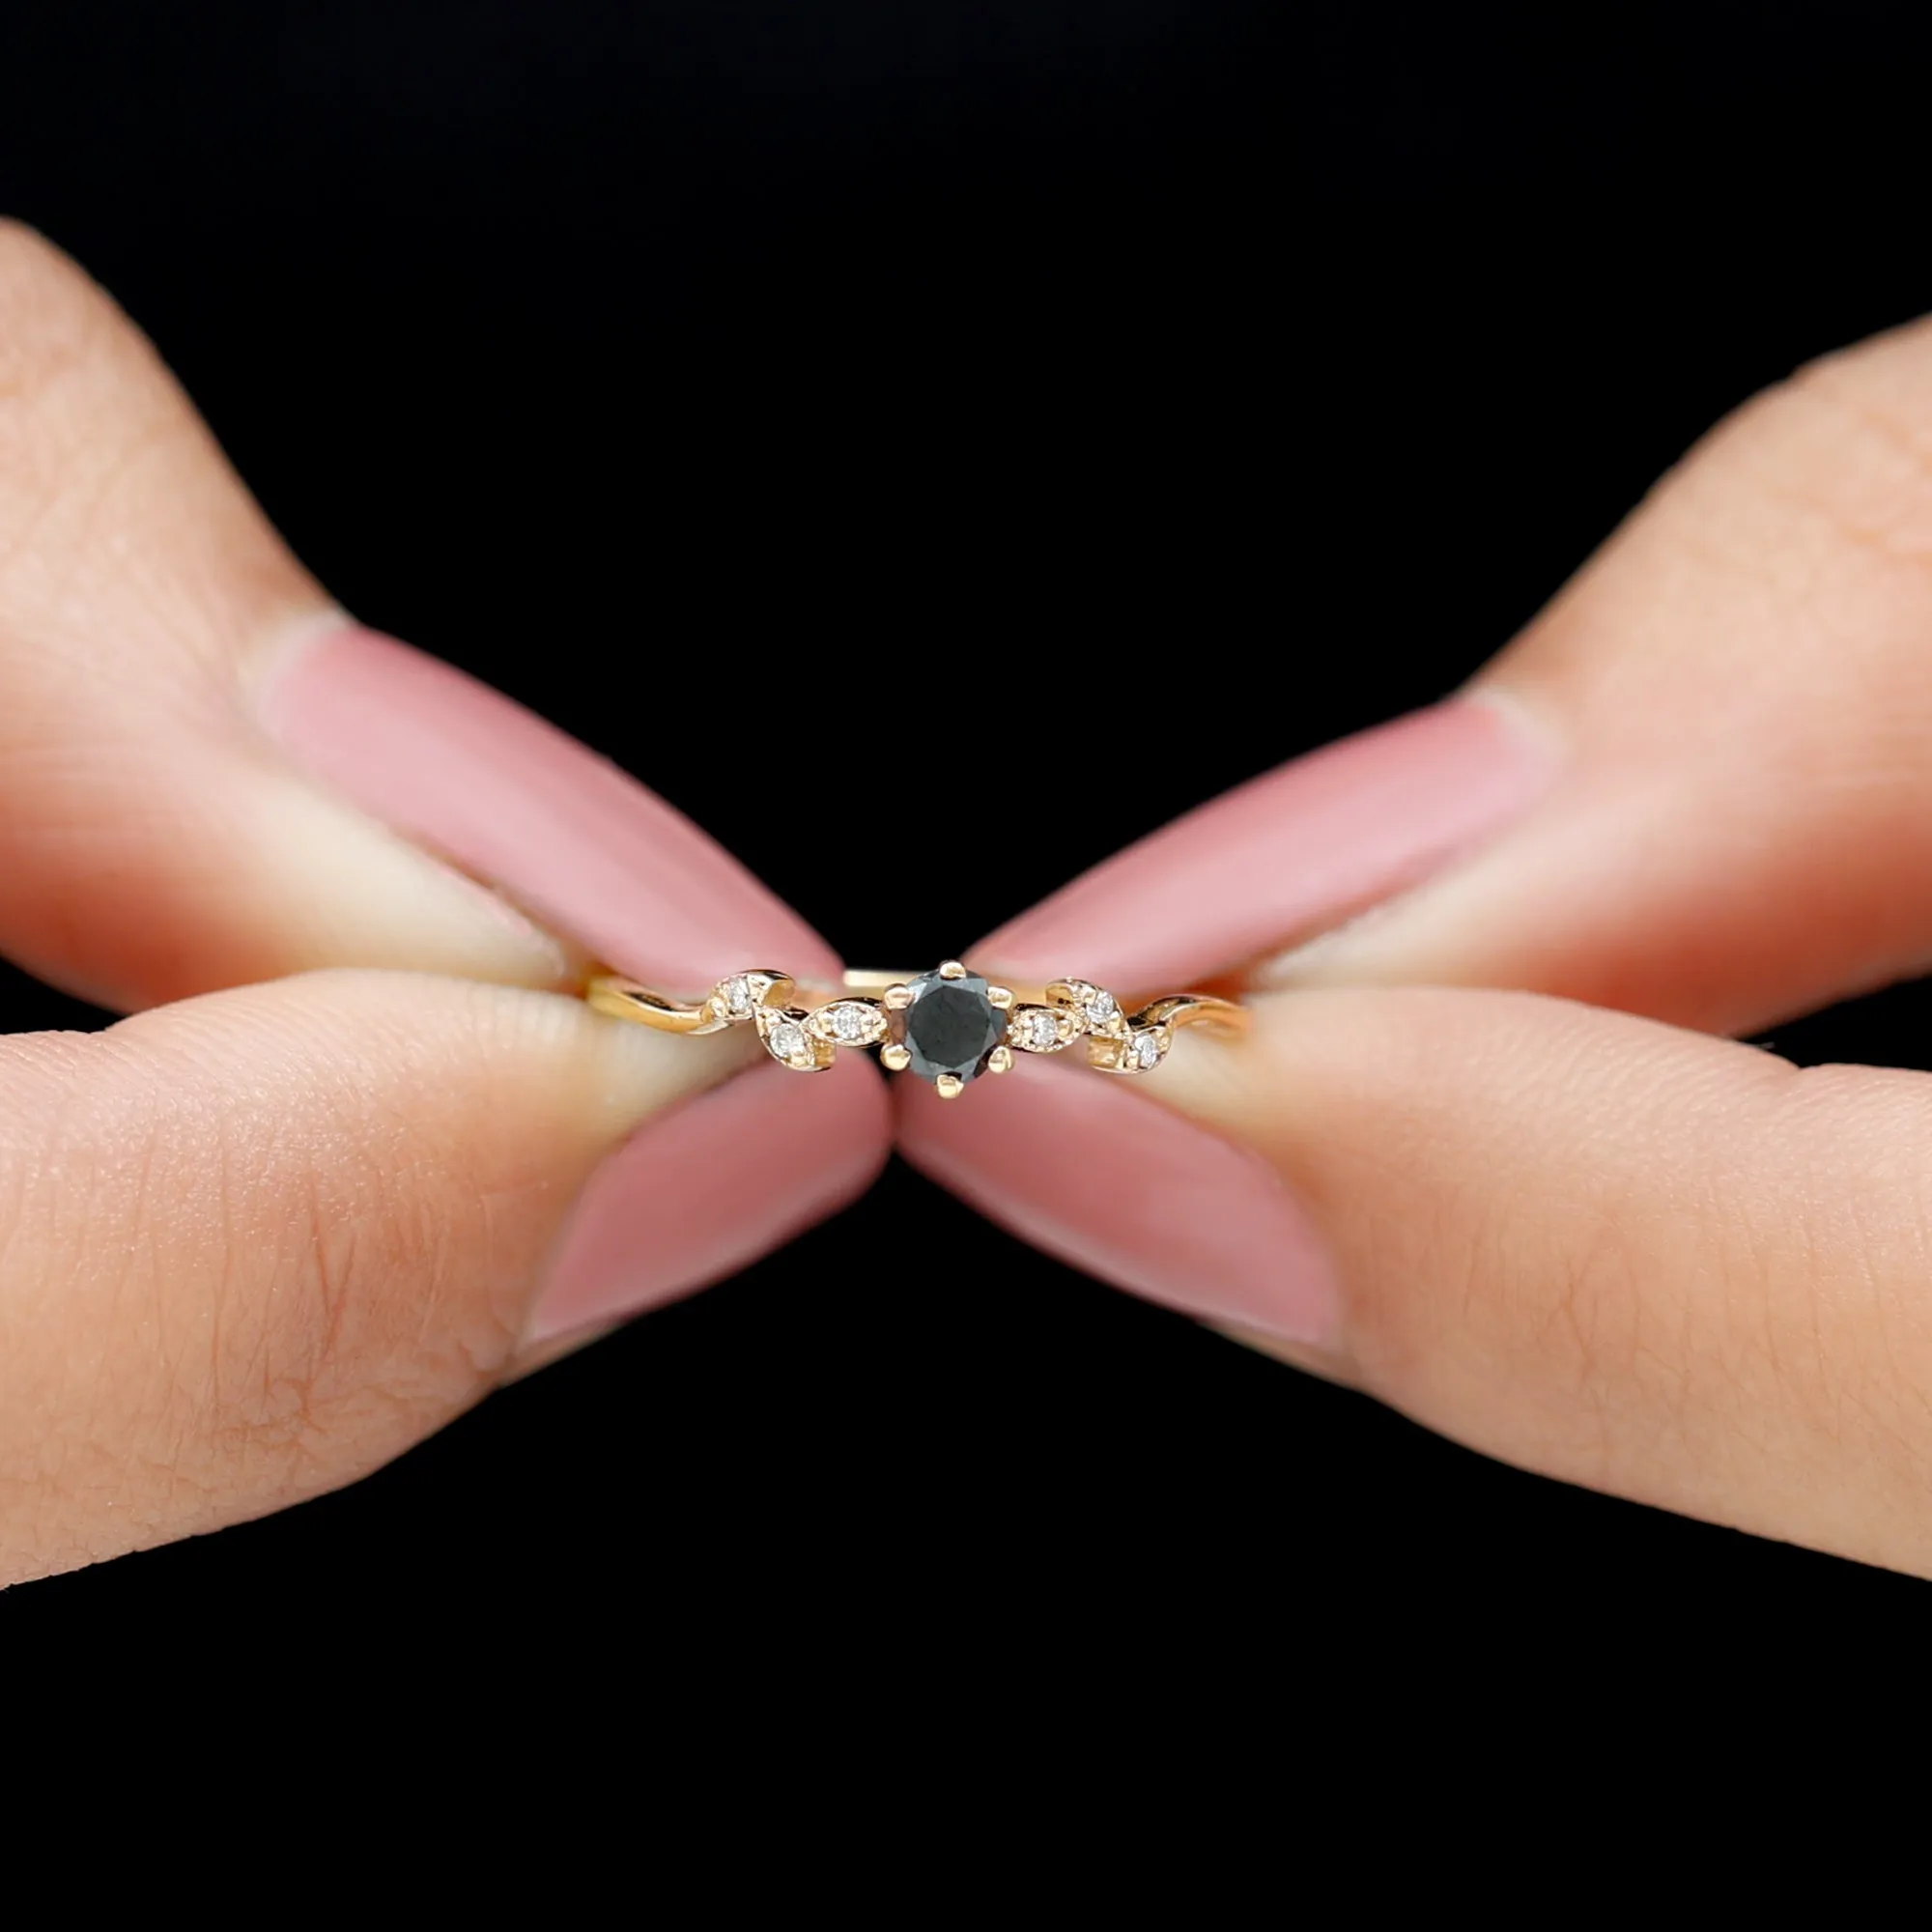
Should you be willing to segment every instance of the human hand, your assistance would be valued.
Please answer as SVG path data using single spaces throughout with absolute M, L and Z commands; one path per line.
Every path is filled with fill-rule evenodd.
M 1729 1524 L 1927 1575 L 1932 1561 L 1932 1076 L 1843 1066 L 1804 1070 L 1712 1034 L 1741 1034 L 1925 969 L 1932 939 L 1932 327 L 1922 324 L 1819 363 L 1721 426 L 1462 699 L 1315 755 L 1212 804 L 1084 877 L 974 950 L 977 965 L 1021 980 L 1077 968 L 1126 994 L 1246 968 L 1259 1021 L 1247 1044 L 1176 1052 L 1155 1083 L 1113 1083 L 1030 1060 L 952 1108 L 903 1083 L 900 1140 L 916 1163 L 1046 1249 L 1378 1396 L 1450 1435 L 1526 1467 Z
M 759 1050 L 737 1036 L 679 1041 L 599 1020 L 572 998 L 585 949 L 660 984 L 710 983 L 723 961 L 772 959 L 836 980 L 838 964 L 822 941 L 684 819 L 581 747 L 447 668 L 353 628 L 280 546 L 148 347 L 88 281 L 36 237 L 0 224 L 0 952 L 64 988 L 137 1016 L 102 1034 L 0 1037 L 0 1584 L 246 1519 L 354 1480 L 583 1332 L 724 1274 L 864 1188 L 886 1152 L 888 1116 L 877 1078 L 858 1065 L 804 1081 L 768 1063 L 707 1094 Z

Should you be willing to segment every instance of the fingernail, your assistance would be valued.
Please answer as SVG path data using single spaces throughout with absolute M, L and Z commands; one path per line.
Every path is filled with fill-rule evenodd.
M 369 631 L 346 627 L 304 638 L 273 670 L 259 697 L 264 725 L 294 761 L 383 821 L 449 860 L 611 966 L 672 991 L 701 992 L 733 968 L 769 964 L 803 978 L 837 982 L 840 964 L 822 939 L 701 830 L 625 773 L 505 696 L 434 658 Z
M 1125 991 L 1150 991 L 1261 961 L 1428 878 L 1497 832 L 1542 795 L 1557 769 L 1554 749 L 1512 710 L 1484 698 L 1458 698 L 1342 741 L 1222 796 L 1101 864 L 972 949 L 974 959 L 1018 979 L 1046 979 L 1072 972 Z
M 776 1065 L 758 1066 L 657 1117 L 611 1155 L 592 1178 L 566 1227 L 525 1339 L 530 1349 L 567 1333 L 638 1314 L 720 1280 L 860 1195 L 882 1166 L 890 1137 L 889 1102 L 874 1069 L 843 1059 L 830 1070 L 805 1077 Z
M 1340 1293 L 1320 1237 L 1273 1167 L 1253 1151 L 1223 1139 L 1106 1075 L 1022 1060 L 1006 1075 L 979 1081 L 955 1101 L 941 1101 L 919 1082 L 900 1082 L 900 1150 L 912 1163 L 997 1222 L 1076 1267 L 1204 1320 L 1252 1328 L 1297 1343 L 1332 1350 L 1339 1335 Z

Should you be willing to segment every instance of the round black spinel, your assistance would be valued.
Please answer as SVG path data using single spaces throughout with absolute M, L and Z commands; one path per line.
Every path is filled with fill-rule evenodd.
M 977 974 L 948 979 L 935 970 L 908 982 L 912 1000 L 903 1014 L 903 1041 L 910 1054 L 910 1070 L 932 1082 L 949 1073 L 965 1083 L 983 1071 L 987 1058 L 1005 1037 L 1007 1017 L 990 1003 L 986 979 Z

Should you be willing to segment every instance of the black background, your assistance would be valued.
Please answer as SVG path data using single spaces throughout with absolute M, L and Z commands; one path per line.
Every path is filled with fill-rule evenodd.
M 1625 6 L 1587 31 L 1570 11 L 1152 0 L 770 0 L 414 6 L 317 4 L 0 11 L 0 201 L 76 253 L 155 337 L 293 545 L 358 615 L 487 676 L 634 770 L 744 854 L 851 958 L 938 956 L 1165 817 L 1303 749 L 1442 694 L 1510 636 L 1710 420 L 1810 355 L 1932 306 L 1919 67 L 1899 7 Z M 1767 1590 L 1864 1616 L 1897 1579 L 1551 1485 L 1491 1463 L 1031 1255 L 898 1168 L 866 1204 L 738 1278 L 504 1394 L 373 1481 L 277 1519 L 14 1594 L 9 1616 L 140 1629 L 227 1603 L 437 1642 L 541 1646 L 572 1675 L 765 1668 L 889 1689 L 905 1662 L 965 1674 L 997 1654 L 1069 1673 L 1118 1640 L 1236 1670 L 1341 1655 L 1366 1605 L 1427 1621 L 1446 1602 L 1520 1627 L 1596 1631 L 1663 1607 L 1692 1635 L 1729 1632 Z M 886 894 L 813 849 L 827 827 L 919 820 L 943 777 L 1044 836 Z M 1927 1064 L 1924 999 L 1906 988 L 1780 1034 L 1794 1056 Z M 598 654 L 683 657 L 710 648 L 748 668 L 703 724 L 611 697 Z M 844 662 L 878 679 L 877 702 L 772 799 L 811 668 Z M 1122 654 L 1147 652 L 1180 698 L 1170 729 L 1136 745 Z M 75 1024 L 78 1009 L 14 977 L 0 984 L 0 1024 Z M 1188 668 L 1209 651 L 1238 672 L 1247 702 L 1190 700 Z M 1037 719 L 996 723 L 1011 681 L 1044 669 L 1053 697 Z

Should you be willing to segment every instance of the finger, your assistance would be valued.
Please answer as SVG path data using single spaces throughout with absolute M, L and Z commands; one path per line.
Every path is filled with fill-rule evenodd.
M 1077 971 L 1125 992 L 1174 990 L 1202 976 L 1246 967 L 1262 984 L 1426 981 L 1522 985 L 1717 1030 L 1743 1031 L 1924 968 L 1932 956 L 1932 898 L 1909 887 L 1932 867 L 1932 327 L 1921 324 L 1810 367 L 1714 433 L 1465 697 L 1319 753 L 1219 800 L 1106 864 L 982 943 L 977 962 L 1022 980 Z
M 0 1041 L 0 1582 L 42 1574 L 251 1517 L 353 1481 L 439 1427 L 559 1335 L 654 1304 L 723 1272 L 864 1188 L 885 1144 L 882 1083 L 861 1066 L 805 1079 L 769 1065 L 703 1092 L 755 1047 L 734 1035 L 686 1041 L 598 1019 L 577 1001 L 414 975 L 340 973 L 293 979 L 172 1006 L 94 1036 L 23 1036 Z
M 817 936 L 692 824 L 580 745 L 440 664 L 354 628 L 281 546 L 147 344 L 80 271 L 27 231 L 0 224 L 0 951 L 67 988 L 124 1010 L 326 964 L 416 967 L 537 986 L 567 983 L 584 952 L 676 991 L 702 991 L 728 971 L 768 961 L 802 977 L 836 980 L 838 961 Z
M 1155 1101 L 1127 1082 L 1052 1065 L 1024 1066 L 953 1107 L 914 1093 L 903 1104 L 907 1150 L 916 1162 L 1040 1245 L 1157 1298 L 1321 1362 L 1434 1428 L 1524 1467 L 1699 1517 L 1896 1568 L 1932 1573 L 1932 1298 L 1924 1293 L 1932 1230 L 1932 1078 L 1885 1070 L 1794 1067 L 1757 1049 L 1529 994 L 1392 988 L 1265 996 L 1249 1040 L 1171 1055 Z

